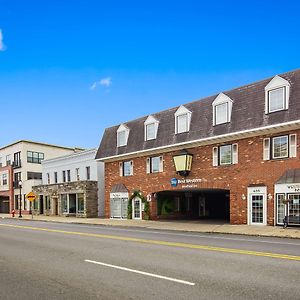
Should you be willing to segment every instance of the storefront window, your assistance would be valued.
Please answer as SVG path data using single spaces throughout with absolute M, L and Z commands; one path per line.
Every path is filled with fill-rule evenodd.
M 84 211 L 84 195 L 82 192 L 81 194 L 77 194 L 77 213 L 83 213 Z
M 68 203 L 67 194 L 62 194 L 61 197 L 61 202 L 62 212 L 64 213 L 68 213 Z

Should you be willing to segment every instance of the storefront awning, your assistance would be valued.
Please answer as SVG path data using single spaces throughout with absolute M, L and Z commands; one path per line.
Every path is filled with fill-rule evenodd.
M 121 184 L 115 184 L 112 188 L 111 193 L 128 193 L 128 191 L 125 185 L 120 183 Z
M 289 169 L 282 175 L 276 183 L 277 184 L 285 184 L 296 183 L 300 183 L 300 169 Z

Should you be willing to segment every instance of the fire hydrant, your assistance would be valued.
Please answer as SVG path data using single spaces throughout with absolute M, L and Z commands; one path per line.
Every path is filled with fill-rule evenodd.
M 12 213 L 12 217 L 15 217 L 15 210 L 13 208 Z

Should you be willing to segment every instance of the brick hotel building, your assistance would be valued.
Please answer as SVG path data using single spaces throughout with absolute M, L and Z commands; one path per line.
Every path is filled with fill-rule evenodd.
M 106 217 L 115 218 L 127 218 L 129 208 L 133 218 L 140 219 L 145 215 L 146 202 L 151 219 L 219 219 L 226 220 L 232 224 L 242 224 L 273 225 L 282 224 L 283 216 L 288 215 L 294 218 L 294 224 L 300 224 L 300 170 L 299 147 L 300 119 L 300 70 L 296 70 L 189 103 L 131 121 L 106 129 L 95 159 L 105 162 L 105 189 Z

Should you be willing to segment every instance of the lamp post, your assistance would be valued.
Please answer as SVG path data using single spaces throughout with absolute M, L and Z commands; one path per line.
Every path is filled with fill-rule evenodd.
M 20 179 L 19 184 L 20 191 L 19 200 L 19 218 L 22 218 L 21 202 L 22 196 L 22 182 Z
M 187 150 L 183 149 L 180 154 L 173 156 L 176 172 L 180 175 L 185 177 L 188 176 L 191 170 L 192 164 L 193 155 L 187 152 Z

